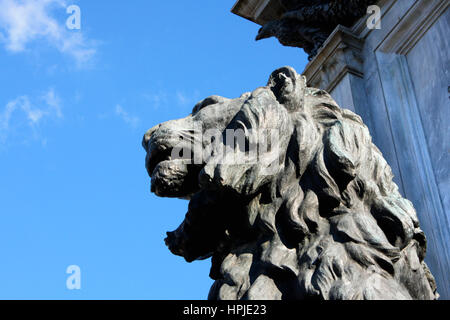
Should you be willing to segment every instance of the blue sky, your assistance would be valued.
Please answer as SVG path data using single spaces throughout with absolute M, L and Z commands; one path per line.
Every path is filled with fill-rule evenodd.
M 282 47 L 275 39 L 254 42 L 258 26 L 229 12 L 235 1 L 169 1 L 135 0 L 128 2 L 91 0 L 71 1 L 49 0 L 0 0 L 0 161 L 0 299 L 205 299 L 212 283 L 208 276 L 210 260 L 187 264 L 182 258 L 171 255 L 164 243 L 165 232 L 175 229 L 183 219 L 187 206 L 187 201 L 158 198 L 149 192 L 149 180 L 144 167 L 145 153 L 141 146 L 141 139 L 146 130 L 158 123 L 186 116 L 198 100 L 214 94 L 232 98 L 264 85 L 273 69 L 289 64 L 301 72 L 306 64 L 306 56 L 300 49 Z M 66 285 L 66 267 L 77 264 L 81 269 L 81 290 L 67 290 Z M 67 17 L 66 8 L 74 3 L 81 8 L 81 30 L 69 30 L 65 24 Z

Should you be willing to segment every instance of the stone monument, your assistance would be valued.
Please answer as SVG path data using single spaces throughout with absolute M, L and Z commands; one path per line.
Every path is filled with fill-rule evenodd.
M 232 12 L 264 27 L 280 23 L 291 17 L 295 27 L 289 32 L 274 31 L 274 36 L 281 35 L 287 37 L 298 34 L 298 30 L 307 29 L 311 26 L 309 17 L 329 17 L 328 8 L 339 8 L 331 12 L 332 17 L 347 17 L 341 20 L 335 18 L 326 24 L 326 40 L 319 39 L 317 52 L 303 72 L 310 86 L 328 91 L 341 107 L 350 109 L 361 117 L 369 129 L 374 141 L 391 167 L 401 194 L 413 203 L 428 239 L 427 263 L 436 279 L 438 290 L 442 299 L 450 299 L 450 138 L 450 37 L 450 0 L 382 0 L 362 1 L 308 0 L 304 1 L 268 0 L 238 0 Z M 351 4 L 353 15 L 347 10 L 336 7 L 338 2 L 344 7 Z M 380 9 L 378 16 L 372 10 L 374 4 Z M 372 25 L 374 17 L 380 18 L 376 26 Z M 354 6 L 361 4 L 361 9 L 353 11 Z M 279 60 L 283 66 L 283 58 L 273 57 Z M 249 40 L 255 35 L 249 35 Z

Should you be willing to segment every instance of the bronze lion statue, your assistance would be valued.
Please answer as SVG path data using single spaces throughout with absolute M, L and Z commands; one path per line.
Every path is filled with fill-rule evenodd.
M 368 130 L 359 116 L 338 106 L 331 96 L 322 90 L 307 87 L 305 79 L 288 66 L 273 72 L 267 85 L 235 99 L 212 96 L 198 103 L 188 117 L 163 123 L 149 130 L 144 136 L 143 145 L 147 153 L 146 167 L 151 179 L 151 189 L 157 196 L 189 199 L 188 213 L 178 229 L 167 234 L 166 243 L 172 252 L 185 258 L 189 262 L 212 257 L 211 278 L 215 280 L 208 298 L 214 300 L 328 299 L 333 300 L 362 299 L 434 299 L 438 297 L 434 279 L 425 263 L 426 240 L 411 202 L 403 198 L 393 180 L 393 174 L 378 148 L 373 144 Z

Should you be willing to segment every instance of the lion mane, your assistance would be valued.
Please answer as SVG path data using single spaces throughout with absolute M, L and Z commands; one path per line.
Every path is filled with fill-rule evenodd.
M 215 280 L 208 297 L 213 300 L 302 299 L 346 300 L 351 299 L 438 299 L 435 281 L 424 261 L 426 250 L 426 240 L 411 202 L 401 196 L 390 168 L 379 149 L 373 144 L 369 131 L 359 116 L 348 110 L 340 108 L 327 92 L 307 86 L 305 79 L 288 66 L 273 72 L 266 87 L 259 88 L 236 99 L 230 99 L 214 96 L 200 102 L 189 117 L 164 123 L 149 130 L 144 137 L 143 145 L 147 152 L 147 169 L 152 178 L 152 189 L 157 195 L 190 199 L 186 218 L 177 230 L 168 233 L 166 244 L 173 253 L 184 257 L 188 262 L 212 257 L 211 278 Z M 233 165 L 221 164 L 213 155 L 199 164 L 191 164 L 184 159 L 174 160 L 166 154 L 180 141 L 193 141 L 194 123 L 203 129 L 215 127 L 222 131 L 244 124 L 246 129 L 277 128 L 280 132 L 279 140 L 271 142 L 278 152 L 276 159 L 277 169 L 266 175 L 261 174 L 261 163 Z M 201 143 L 204 148 L 225 143 L 218 139 Z

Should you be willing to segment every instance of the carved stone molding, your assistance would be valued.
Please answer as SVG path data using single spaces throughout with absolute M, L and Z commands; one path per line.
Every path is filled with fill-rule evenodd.
M 285 10 L 278 1 L 264 0 L 240 0 L 236 2 L 231 10 L 231 12 L 235 14 L 263 26 L 267 22 L 278 19 Z
M 316 57 L 307 65 L 303 74 L 308 79 L 308 85 L 330 91 L 336 86 L 347 73 L 363 78 L 363 64 L 362 53 L 363 41 L 352 33 L 349 29 L 339 25 L 330 36 Z
M 407 12 L 398 22 L 392 30 L 380 44 L 377 49 L 378 51 L 388 53 L 394 53 L 402 55 L 407 55 L 408 53 L 425 34 L 428 30 L 450 6 L 450 1 L 434 0 L 423 0 L 421 1 L 416 1 L 412 7 Z
M 367 7 L 371 4 L 373 0 L 324 0 L 309 1 L 287 0 L 238 0 L 232 9 L 232 12 L 251 21 L 262 25 L 255 40 L 260 40 L 274 37 L 278 39 L 281 44 L 285 46 L 302 48 L 309 56 L 310 61 L 315 57 L 322 46 L 335 27 L 339 25 L 350 27 L 361 17 L 366 15 Z

